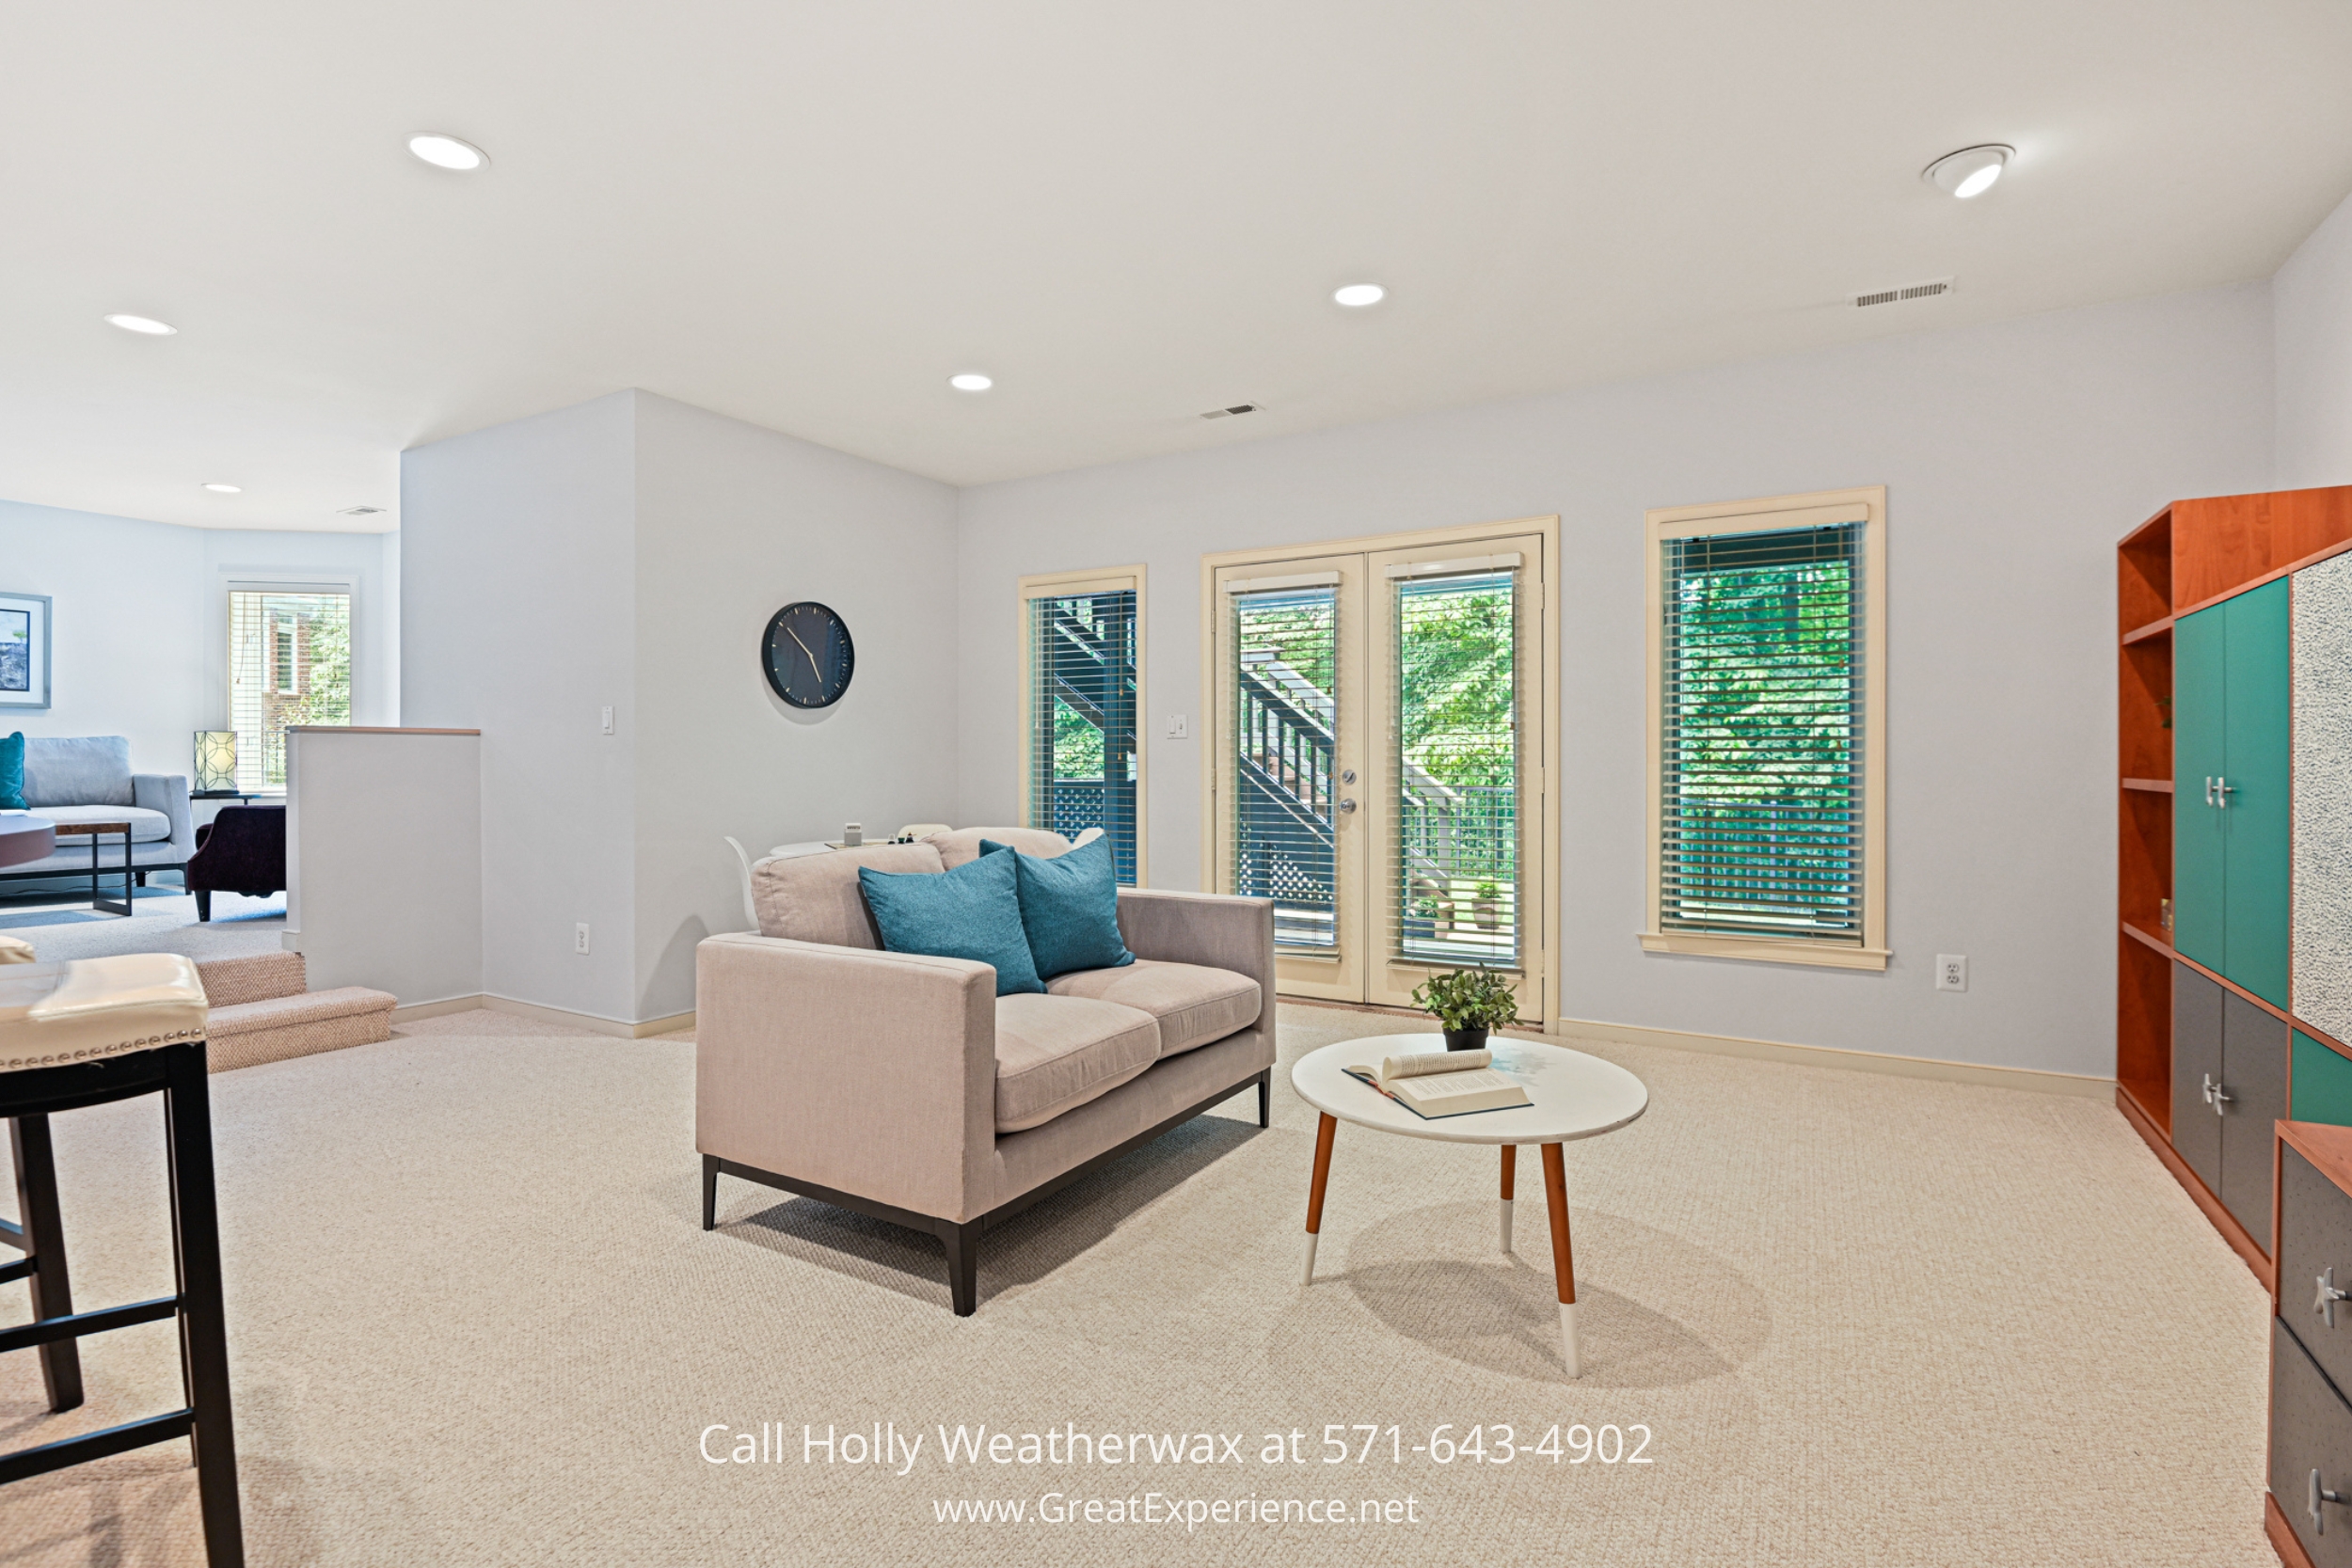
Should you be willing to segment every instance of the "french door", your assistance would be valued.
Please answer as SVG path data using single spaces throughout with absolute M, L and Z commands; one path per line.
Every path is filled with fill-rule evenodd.
M 1431 972 L 1484 966 L 1511 975 L 1524 1021 L 1549 1017 L 1549 762 L 1556 647 L 1549 580 L 1556 536 L 1549 526 L 1526 524 L 1354 543 L 1341 551 L 1212 558 L 1208 584 L 1213 629 L 1210 886 L 1275 900 L 1279 987 L 1284 994 L 1400 1006 Z

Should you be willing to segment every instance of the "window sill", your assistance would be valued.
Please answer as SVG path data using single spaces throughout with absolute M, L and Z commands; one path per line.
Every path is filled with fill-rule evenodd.
M 1688 932 L 1643 932 L 1637 937 L 1645 951 L 1695 955 L 1770 962 L 1883 972 L 1892 950 L 1866 948 L 1809 941 L 1717 935 Z

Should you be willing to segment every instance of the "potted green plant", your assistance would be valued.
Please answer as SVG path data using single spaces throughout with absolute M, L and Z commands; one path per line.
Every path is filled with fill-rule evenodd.
M 1411 993 L 1414 1003 L 1439 1019 L 1448 1051 L 1484 1050 L 1490 1028 L 1514 1022 L 1517 1006 L 1508 975 L 1480 967 L 1430 975 Z

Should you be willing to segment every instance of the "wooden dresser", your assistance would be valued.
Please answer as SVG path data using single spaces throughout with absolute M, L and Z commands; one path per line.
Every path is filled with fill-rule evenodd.
M 2287 1568 L 2352 1568 L 2352 1402 L 2344 1391 L 2352 1387 L 2352 1128 L 2284 1120 L 2277 1124 L 2276 1252 L 2265 1530 Z

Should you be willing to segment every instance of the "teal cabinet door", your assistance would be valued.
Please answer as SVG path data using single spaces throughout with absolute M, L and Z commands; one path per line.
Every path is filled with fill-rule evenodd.
M 2352 1062 L 2297 1030 L 2293 1037 L 2292 1120 L 2352 1126 Z
M 2289 582 L 2281 578 L 2226 601 L 2224 672 L 2224 752 L 2217 774 L 2227 782 L 2219 810 L 2224 848 L 2223 962 L 2217 966 L 2226 977 L 2282 1009 L 2288 1006 L 2291 857 L 2291 723 Z
M 2225 849 L 2223 812 L 2213 805 L 2209 784 L 2225 771 L 2227 622 L 2228 603 L 2180 618 L 2174 629 L 2174 944 L 2178 952 L 2215 971 L 2225 973 Z

